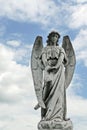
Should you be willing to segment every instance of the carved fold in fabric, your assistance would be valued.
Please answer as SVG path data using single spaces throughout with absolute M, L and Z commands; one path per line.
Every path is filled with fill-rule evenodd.
M 35 107 L 36 111 L 40 106 L 41 108 L 41 116 L 42 118 L 38 125 L 38 129 L 40 130 L 44 130 L 44 129 L 48 130 L 48 128 L 51 128 L 53 130 L 60 129 L 61 126 L 61 130 L 72 130 L 72 125 L 71 121 L 66 118 L 66 89 L 69 85 L 72 79 L 75 67 L 76 61 L 75 55 L 73 47 L 69 38 L 69 36 L 64 36 L 63 39 L 63 43 L 61 48 L 57 43 L 59 38 L 59 33 L 58 33 L 54 31 L 50 33 L 49 34 L 47 41 L 47 46 L 45 47 L 43 47 L 43 43 L 42 38 L 41 36 L 37 36 L 32 50 L 31 61 L 31 67 L 34 84 L 36 94 L 38 102 L 38 103 Z
M 45 85 L 44 83 L 43 95 L 43 99 L 47 108 L 48 109 L 42 109 L 42 119 L 43 117 L 47 120 L 51 120 L 54 119 L 59 120 L 59 119 L 63 120 L 64 114 L 65 113 L 64 110 L 64 105 L 67 105 L 65 104 L 64 103 L 64 97 L 65 93 L 64 95 L 65 90 L 64 92 L 65 87 L 64 85 L 65 81 L 64 70 L 64 66 L 62 63 L 58 69 L 55 68 L 55 64 L 53 68 L 50 65 L 49 70 L 50 71 L 45 70 L 44 73 L 44 81 Z M 49 59 L 48 62 L 51 60 L 52 61 L 51 59 L 54 58 L 58 58 L 58 55 L 59 55 L 62 51 L 64 55 L 65 53 L 64 50 L 57 46 L 58 47 L 49 47 L 51 46 L 47 47 L 44 50 L 43 48 L 42 58 L 44 53 L 45 54 L 47 59 Z M 58 61 L 58 59 L 57 59 L 57 63 Z M 64 56 L 65 59 L 65 54 Z

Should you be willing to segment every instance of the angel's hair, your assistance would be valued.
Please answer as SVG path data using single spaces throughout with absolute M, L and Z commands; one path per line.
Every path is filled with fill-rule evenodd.
M 51 36 L 52 36 L 56 34 L 58 35 L 58 39 L 60 38 L 60 34 L 58 32 L 54 31 L 50 32 L 52 33 L 48 33 L 50 34 L 46 37 L 48 38 L 46 42 L 47 42 L 47 46 L 51 45 L 50 43 L 51 39 L 50 41 Z M 56 45 L 58 46 L 58 42 L 57 44 L 58 40 L 57 39 Z

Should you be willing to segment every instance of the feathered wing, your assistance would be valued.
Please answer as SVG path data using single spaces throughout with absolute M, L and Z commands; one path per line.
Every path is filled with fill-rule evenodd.
M 38 105 L 43 108 L 45 108 L 45 105 L 42 98 L 42 84 L 43 80 L 42 82 L 43 78 L 43 71 L 41 67 L 42 67 L 42 66 L 41 62 L 40 57 L 43 47 L 42 41 L 42 37 L 38 36 L 37 36 L 32 50 L 31 61 L 31 67 L 33 79 L 34 85 L 35 90 L 38 102 Z
M 64 36 L 63 38 L 63 42 L 62 47 L 64 48 L 66 55 L 68 59 L 68 62 L 66 66 L 65 67 L 65 87 L 67 88 L 69 85 L 72 79 L 75 67 L 76 61 L 76 59 L 73 47 L 70 40 L 69 36 Z

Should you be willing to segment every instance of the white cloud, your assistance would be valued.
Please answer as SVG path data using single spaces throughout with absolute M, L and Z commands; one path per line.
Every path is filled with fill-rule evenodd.
M 17 63 L 21 63 L 21 61 L 24 65 L 25 64 L 29 65 L 29 59 L 31 56 L 31 52 L 33 44 L 22 43 L 22 41 L 20 40 L 7 40 L 6 43 L 7 46 L 8 44 L 9 49 L 12 49 L 14 55 L 13 58 Z
M 79 76 L 77 75 L 75 76 L 74 74 L 75 79 L 74 77 L 74 82 L 73 82 L 68 90 L 67 102 L 68 106 L 67 105 L 68 109 L 68 116 L 72 118 L 70 119 L 72 119 L 74 124 L 73 123 L 75 130 L 83 129 L 86 130 L 87 128 L 86 123 L 87 125 L 87 113 L 86 109 L 87 105 L 87 99 L 77 95 L 77 93 L 83 91 L 81 90 L 85 88 L 83 87 L 85 87 L 83 82 L 82 81 L 83 78 L 80 74 Z M 76 55 L 77 63 L 77 65 L 79 61 L 83 63 L 86 67 L 87 65 L 87 43 L 86 45 L 87 41 L 87 29 L 85 28 L 83 29 L 81 29 L 74 40 L 75 41 L 72 41 L 75 51 Z M 82 77 L 79 77 L 80 76 Z M 85 81 L 86 83 L 86 80 Z
M 14 55 L 14 60 L 18 62 L 17 63 L 23 62 L 21 63 L 28 65 L 29 65 L 29 60 L 31 56 L 31 53 L 32 45 L 30 45 L 24 44 L 26 45 L 21 45 L 21 47 L 17 49 L 14 49 L 15 57 Z
M 86 26 L 87 24 L 87 10 L 86 12 L 87 5 L 86 3 L 82 4 L 81 0 L 74 1 L 74 0 L 64 2 L 58 1 L 58 3 L 52 0 L 31 0 L 33 1 L 25 0 L 20 1 L 14 0 L 15 1 L 9 0 L 7 0 L 7 2 L 4 0 L 0 0 L 0 16 L 3 17 L 3 16 L 8 18 L 14 20 L 21 22 L 33 22 L 40 23 L 44 25 L 48 25 L 46 27 L 59 28 L 61 31 L 60 26 L 64 27 L 64 25 L 73 29 L 74 29 L 78 28 L 82 26 Z M 85 2 L 85 1 L 86 0 L 82 1 Z
M 79 33 L 78 33 L 76 37 L 72 43 L 73 43 L 75 49 L 76 55 L 77 60 L 83 61 L 83 62 L 87 67 L 87 29 L 81 29 Z
M 33 108 L 36 103 L 36 99 L 34 95 L 35 94 L 34 91 L 32 79 L 30 67 L 19 65 L 21 64 L 18 64 L 13 60 L 15 55 L 13 51 L 5 46 L 1 44 L 0 47 L 0 55 L 1 59 L 0 66 L 0 129 L 7 130 L 17 130 L 21 129 L 22 130 L 27 129 L 25 130 L 32 128 L 30 129 L 34 130 L 34 124 L 37 124 L 37 121 L 39 121 L 38 117 L 35 114 L 34 116 L 35 112 Z M 36 120 L 33 120 L 34 119 Z
M 22 102 L 20 102 L 16 104 L 0 104 L 1 108 L 0 109 L 0 123 L 1 121 L 0 129 L 7 130 L 20 130 L 18 129 L 24 130 L 26 129 L 27 130 L 31 128 L 31 130 L 32 130 L 36 129 L 37 125 L 37 123 L 38 123 L 40 119 L 40 115 L 38 111 L 37 112 L 33 109 L 33 105 L 34 103 L 32 98 L 32 102 L 29 102 L 31 101 L 26 99 Z M 32 111 L 31 109 L 32 107 Z
M 8 102 L 11 101 L 12 103 L 13 99 L 15 101 L 17 101 L 19 98 L 20 100 L 27 91 L 25 90 L 29 88 L 28 84 L 29 86 L 29 84 L 32 80 L 29 79 L 28 76 L 30 72 L 28 67 L 20 65 L 21 64 L 15 64 L 17 63 L 13 60 L 15 55 L 11 50 L 2 45 L 0 45 L 0 55 L 1 59 L 0 66 L 0 100 L 3 101 L 8 100 Z
M 73 123 L 73 126 L 75 130 L 82 130 L 82 129 L 86 130 L 87 128 L 87 124 L 86 126 L 87 122 L 87 108 L 86 110 L 87 106 L 87 99 L 85 99 L 79 96 L 75 95 L 72 94 L 72 91 L 70 96 L 68 93 L 67 100 L 67 111 L 68 115 L 67 113 L 68 116 L 67 117 L 71 119 Z
M 83 85 L 81 81 L 81 77 L 80 76 L 82 75 L 74 74 L 74 76 L 70 86 L 69 87 L 66 91 L 67 93 L 67 117 L 71 119 L 73 123 L 73 126 L 75 130 L 79 130 L 83 129 L 86 130 L 87 128 L 86 123 L 87 125 L 87 109 L 86 111 L 87 105 L 87 99 L 82 97 L 83 96 L 78 95 L 77 93 L 82 90 L 84 86 Z
M 0 74 L 2 74 L 2 73 L 7 71 L 7 66 L 9 69 L 11 65 L 10 62 L 13 58 L 14 56 L 14 55 L 12 51 L 11 52 L 9 48 L 7 51 L 7 48 L 1 45 L 0 46 L 0 58 L 1 56 L 0 60 L 1 58 L 0 67 Z M 14 64 L 14 62 L 11 63 Z
M 86 112 L 87 104 L 87 99 L 82 98 L 84 97 L 78 96 L 75 94 L 73 94 L 73 92 L 68 93 L 70 92 L 68 92 L 67 102 L 68 106 L 67 105 L 68 109 L 68 115 L 69 115 L 73 117 L 78 117 L 87 118 L 87 110 Z M 68 91 L 74 91 L 72 89 Z M 79 110 L 79 108 L 80 108 L 80 109 Z
M 32 21 L 37 22 L 37 21 L 45 24 L 46 23 L 49 21 L 50 17 L 54 16 L 55 14 L 56 7 L 55 3 L 51 0 L 45 1 L 47 0 L 41 0 L 43 1 L 38 0 L 34 0 L 30 1 L 26 0 L 19 1 L 15 0 L 16 1 L 7 0 L 7 2 L 4 0 L 0 0 L 0 16 L 5 16 L 11 19 L 19 21 Z M 53 9 L 54 7 L 54 11 Z
M 83 3 L 87 2 L 87 0 L 76 0 L 78 4 L 79 3 Z
M 7 130 L 17 130 L 21 129 L 22 130 L 26 129 L 27 130 L 31 128 L 33 130 L 37 127 L 37 123 L 39 122 L 40 118 L 40 114 L 38 113 L 39 114 L 38 118 L 36 114 L 37 113 L 34 109 L 34 105 L 37 103 L 33 86 L 32 78 L 31 73 L 30 67 L 19 65 L 21 64 L 18 64 L 13 60 L 15 55 L 13 51 L 5 46 L 1 44 L 0 47 L 0 55 L 1 59 L 0 66 L 0 124 L 0 129 Z M 27 46 L 28 48 L 30 47 L 28 46 Z
M 78 4 L 80 5 L 73 6 L 71 16 L 70 14 L 69 21 L 69 27 L 73 29 L 74 28 L 78 28 L 83 26 L 87 26 L 87 10 L 86 12 L 87 8 L 87 4 L 82 5 L 84 4 L 82 4 Z
M 7 40 L 7 45 L 9 45 L 13 47 L 17 47 L 21 45 L 21 42 L 19 41 L 13 40 L 9 40 L 8 42 Z

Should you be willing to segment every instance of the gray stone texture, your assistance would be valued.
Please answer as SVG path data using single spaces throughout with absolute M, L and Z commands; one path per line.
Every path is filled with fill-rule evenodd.
M 58 41 L 60 37 L 60 36 L 58 32 L 51 32 L 48 36 L 47 42 L 47 46 L 45 47 L 43 47 L 42 41 L 42 37 L 38 36 L 35 41 L 32 52 L 31 63 L 32 74 L 33 78 L 36 95 L 37 97 L 38 103 L 35 107 L 36 111 L 40 106 L 41 108 L 41 120 L 38 125 L 38 129 L 41 130 L 72 130 L 72 123 L 71 121 L 66 119 L 66 89 L 69 85 L 72 79 L 73 74 L 74 72 L 76 60 L 75 58 L 75 54 L 73 48 L 73 47 L 68 36 L 65 36 L 63 39 L 63 43 L 61 48 L 58 44 Z
M 55 123 L 51 122 L 50 123 L 44 122 L 40 122 L 38 125 L 38 130 L 73 130 L 73 126 L 71 121 L 69 119 L 68 121 L 64 121 Z

